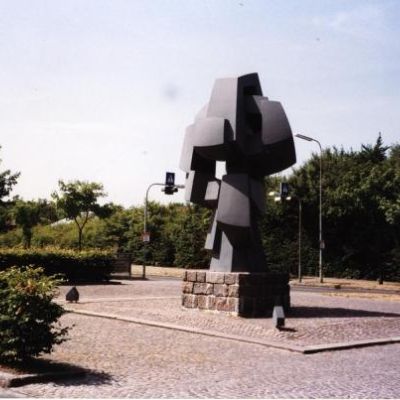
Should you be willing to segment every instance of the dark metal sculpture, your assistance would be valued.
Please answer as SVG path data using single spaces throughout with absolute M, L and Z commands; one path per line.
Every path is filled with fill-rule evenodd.
M 186 200 L 214 209 L 213 221 L 207 236 L 205 248 L 212 250 L 211 271 L 230 272 L 265 272 L 267 269 L 265 257 L 257 224 L 258 217 L 265 212 L 265 200 L 264 177 L 282 170 L 294 164 L 296 160 L 292 133 L 286 116 L 281 104 L 262 96 L 258 75 L 254 73 L 235 78 L 217 79 L 214 85 L 209 103 L 196 116 L 194 124 L 187 127 L 181 158 L 180 166 L 186 173 Z M 220 180 L 215 177 L 217 161 L 226 161 L 226 174 Z

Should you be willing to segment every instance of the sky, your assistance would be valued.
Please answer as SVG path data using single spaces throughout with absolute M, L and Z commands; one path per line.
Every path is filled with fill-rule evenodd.
M 191 124 L 195 115 L 208 100 L 215 79 L 258 72 L 264 95 L 283 104 L 293 132 L 319 139 L 323 148 L 334 146 L 358 150 L 362 144 L 374 144 L 380 131 L 387 146 L 400 140 L 400 0 L 361 1 L 353 0 L 286 0 L 282 1 L 256 0 L 0 0 L 0 121 L 1 169 L 22 173 L 12 193 L 27 199 L 48 198 L 58 187 L 58 181 L 84 180 L 102 183 L 108 196 L 104 201 L 130 206 L 143 204 L 146 190 L 151 183 L 164 182 L 166 171 L 176 172 L 176 183 L 184 184 L 184 172 L 179 170 L 179 159 L 186 126 Z M 316 143 L 295 139 L 298 166 L 319 151 Z M 168 197 L 156 186 L 149 193 L 149 199 L 163 202 L 184 201 L 183 191 Z

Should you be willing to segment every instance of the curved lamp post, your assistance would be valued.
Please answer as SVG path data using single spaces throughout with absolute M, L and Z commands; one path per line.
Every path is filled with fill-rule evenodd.
M 316 142 L 319 146 L 320 150 L 320 159 L 319 194 L 319 277 L 320 283 L 323 283 L 323 269 L 322 267 L 323 257 L 322 253 L 324 246 L 322 230 L 322 147 L 319 141 L 313 138 L 299 134 L 294 135 L 301 139 L 308 141 L 312 141 Z

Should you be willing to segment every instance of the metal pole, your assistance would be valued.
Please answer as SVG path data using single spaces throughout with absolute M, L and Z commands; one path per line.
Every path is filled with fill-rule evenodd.
M 320 283 L 323 283 L 323 266 L 322 268 L 323 260 L 323 254 L 322 254 L 324 243 L 323 245 L 322 222 L 322 147 L 319 141 L 313 138 L 300 134 L 296 134 L 295 136 L 301 139 L 308 141 L 313 141 L 319 144 L 320 152 L 320 166 L 319 189 L 319 275 Z
M 143 233 L 144 234 L 148 233 L 147 232 L 147 224 L 148 204 L 148 195 L 151 187 L 156 186 L 165 186 L 165 184 L 161 183 L 154 183 L 150 185 L 149 186 L 146 191 L 144 209 Z M 143 258 L 142 275 L 142 279 L 146 279 L 146 273 L 147 243 L 149 242 L 144 241 L 143 244 Z
M 301 199 L 298 199 L 299 213 L 299 224 L 298 243 L 299 247 L 298 248 L 298 280 L 300 284 L 302 281 L 302 274 L 301 255 L 301 240 L 302 220 L 302 204 Z
M 147 225 L 148 205 L 148 195 L 151 188 L 151 187 L 156 186 L 167 186 L 163 183 L 152 183 L 154 184 L 150 184 L 146 191 L 144 209 L 143 230 L 143 234 L 147 233 Z M 146 273 L 147 243 L 149 243 L 145 241 L 143 245 L 143 261 L 142 274 L 142 278 L 145 279 L 146 277 Z M 186 187 L 183 185 L 174 185 L 175 188 L 182 189 Z
M 320 150 L 320 166 L 319 189 L 319 279 L 320 283 L 323 283 L 323 241 L 322 218 L 322 148 L 320 142 L 314 139 L 314 141 L 318 143 Z

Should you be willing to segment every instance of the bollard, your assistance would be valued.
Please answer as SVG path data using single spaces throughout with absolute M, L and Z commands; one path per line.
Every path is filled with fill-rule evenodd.
M 284 326 L 285 324 L 285 317 L 283 307 L 280 305 L 275 305 L 273 311 L 273 316 L 272 316 L 274 327 L 279 329 L 279 328 Z
M 66 295 L 66 301 L 71 302 L 78 302 L 79 300 L 79 293 L 75 286 L 71 288 Z

